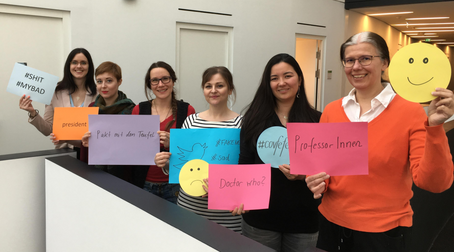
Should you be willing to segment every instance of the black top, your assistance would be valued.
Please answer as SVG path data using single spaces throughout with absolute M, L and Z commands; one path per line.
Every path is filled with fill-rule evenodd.
M 279 232 L 292 233 L 314 233 L 318 231 L 318 205 L 320 201 L 313 198 L 313 194 L 308 188 L 305 182 L 301 180 L 293 181 L 288 180 L 284 174 L 278 168 L 271 168 L 271 191 L 269 209 L 261 210 L 252 210 L 242 216 L 246 223 L 257 228 Z M 243 130 L 240 134 L 240 151 L 239 164 L 263 164 L 262 160 L 259 158 L 256 147 L 254 147 L 252 150 L 249 143 L 244 142 Z M 274 126 L 280 126 L 284 127 L 275 113 L 272 118 L 268 121 L 266 128 Z

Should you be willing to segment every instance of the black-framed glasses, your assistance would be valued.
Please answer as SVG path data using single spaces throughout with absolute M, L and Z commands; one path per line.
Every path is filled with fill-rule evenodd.
M 160 79 L 156 78 L 151 79 L 150 82 L 151 85 L 155 86 L 159 84 L 159 80 L 160 81 L 164 84 L 168 84 L 172 80 L 171 76 L 165 76 L 161 78 Z
M 377 56 L 365 55 L 358 58 L 347 58 L 342 61 L 344 67 L 349 68 L 353 67 L 357 59 L 360 64 L 360 65 L 365 66 L 370 65 L 374 57 L 379 57 L 381 56 Z

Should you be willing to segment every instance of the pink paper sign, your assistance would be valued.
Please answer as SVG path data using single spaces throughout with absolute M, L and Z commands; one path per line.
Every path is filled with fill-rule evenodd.
M 368 122 L 349 122 L 347 123 L 287 123 L 291 172 L 292 174 L 313 175 L 321 172 L 325 172 L 331 176 L 354 175 L 368 175 Z
M 227 165 L 209 164 L 209 186 L 208 209 L 227 210 L 232 210 L 236 207 L 240 206 L 240 204 L 244 204 L 244 210 L 268 209 L 270 196 L 271 182 L 271 164 L 233 165 Z

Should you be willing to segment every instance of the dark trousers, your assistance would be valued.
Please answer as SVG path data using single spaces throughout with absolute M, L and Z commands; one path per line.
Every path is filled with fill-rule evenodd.
M 364 232 L 353 230 L 334 224 L 321 215 L 320 224 L 319 235 L 317 244 L 317 248 L 332 252 L 337 251 L 360 252 L 408 252 L 410 245 L 412 227 L 402 227 L 400 226 L 385 232 L 375 233 Z

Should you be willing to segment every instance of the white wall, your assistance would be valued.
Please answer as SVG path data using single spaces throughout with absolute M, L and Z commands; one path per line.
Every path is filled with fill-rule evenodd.
M 285 0 L 281 1 L 267 0 L 233 0 L 229 1 L 209 0 L 142 1 L 136 0 L 99 1 L 83 0 L 75 1 L 63 0 L 59 1 L 49 0 L 2 0 L 0 4 L 8 4 L 40 8 L 70 11 L 70 48 L 83 47 L 89 50 L 93 57 L 95 66 L 107 60 L 118 63 L 123 69 L 123 84 L 121 88 L 131 99 L 137 103 L 146 99 L 143 89 L 145 72 L 153 61 L 163 60 L 175 67 L 176 61 L 176 23 L 180 22 L 233 27 L 233 57 L 232 70 L 237 91 L 237 101 L 233 108 L 238 113 L 250 102 L 255 92 L 265 65 L 270 58 L 277 53 L 284 52 L 294 55 L 296 34 L 316 35 L 325 37 L 322 82 L 322 107 L 328 103 L 341 97 L 342 93 L 340 82 L 342 74 L 338 58 L 338 48 L 344 40 L 344 3 L 332 0 Z M 33 131 L 36 137 L 22 138 L 18 134 L 18 140 L 42 143 L 43 149 L 47 149 L 49 140 L 42 136 L 29 124 L 28 131 Z M 26 114 L 18 108 L 18 99 L 14 98 L 6 101 L 1 101 L 4 108 L 8 103 L 8 109 L 16 111 L 21 120 L 26 120 Z M 177 8 L 191 9 L 232 14 L 228 16 L 181 11 Z M 194 92 L 202 92 L 199 83 L 184 83 L 184 85 L 195 85 Z M 325 72 L 329 69 L 333 71 L 333 78 L 327 81 Z M 299 25 L 297 22 L 321 25 L 327 28 Z M 22 147 L 10 148 L 4 153 L 20 152 Z M 191 103 L 191 94 L 179 94 L 185 100 Z M 17 132 L 4 132 L 0 126 L 0 136 L 7 134 L 17 134 Z M 29 47 L 35 46 L 33 38 L 31 37 Z M 6 91 L 6 83 L 1 83 L 1 88 Z M 50 61 L 45 64 L 56 64 Z
M 0 96 L 0 143 L 0 154 L 6 154 L 18 152 L 24 152 L 54 148 L 53 144 L 44 136 L 30 126 L 27 120 L 27 112 L 19 109 L 19 97 L 5 91 L 15 62 L 26 62 L 29 66 L 54 75 L 60 76 L 63 71 L 62 66 L 68 52 L 70 42 L 69 37 L 69 12 L 52 10 L 9 6 L 0 4 L 0 71 L 0 85 L 1 89 Z M 45 105 L 36 102 L 32 105 L 43 114 Z M 31 139 L 25 143 L 25 139 Z
M 45 158 L 59 155 L 44 155 L 44 156 L 15 159 L 0 161 L 0 197 L 1 201 L 0 214 L 0 251 L 5 252 L 46 252 L 45 243 L 45 184 L 44 175 Z M 69 155 L 75 156 L 75 152 Z

